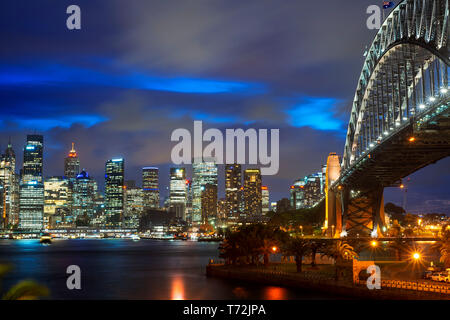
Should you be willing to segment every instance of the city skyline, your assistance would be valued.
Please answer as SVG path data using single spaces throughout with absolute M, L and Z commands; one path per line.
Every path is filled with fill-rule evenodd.
M 161 169 L 167 172 L 166 179 L 158 179 L 159 193 L 159 207 L 164 207 L 164 201 L 170 198 L 170 170 L 176 168 L 184 168 L 186 177 L 192 179 L 194 173 L 191 165 L 184 165 L 164 164 L 158 167 L 153 165 L 147 165 L 137 170 L 154 169 L 158 170 L 158 175 L 162 176 Z M 67 171 L 67 161 L 75 161 L 75 166 L 79 168 L 79 173 L 84 172 L 88 173 L 90 178 L 94 180 L 101 194 L 105 194 L 104 170 L 99 174 L 91 174 L 92 171 L 84 166 L 78 155 L 79 152 L 75 150 L 75 143 L 71 142 L 71 147 L 61 159 L 63 173 Z M 269 184 L 263 181 L 262 185 L 267 186 L 270 191 L 269 203 L 274 203 L 284 198 L 290 199 L 292 208 L 301 208 L 297 205 L 293 205 L 292 201 L 293 193 L 293 186 L 299 187 L 299 183 L 305 181 L 322 171 L 316 170 L 318 171 L 309 173 L 302 177 L 295 178 L 282 192 L 273 192 Z M 218 187 L 217 199 L 226 198 L 226 170 L 227 164 L 217 165 Z M 134 181 L 138 187 L 143 188 L 143 182 L 142 171 L 138 172 L 132 171 L 124 167 L 124 183 L 128 181 Z M 20 154 L 16 150 L 11 138 L 8 138 L 8 143 L 5 151 L 12 150 L 16 157 L 15 162 L 16 170 L 16 174 L 20 173 L 20 169 L 23 165 L 22 157 L 16 155 Z M 417 214 L 432 213 L 441 213 L 450 214 L 445 209 L 440 211 L 439 209 L 435 210 L 431 209 L 427 211 L 422 209 L 412 210 L 408 207 L 408 212 Z M 401 193 L 398 199 L 390 200 L 385 200 L 385 203 L 392 202 L 400 206 L 405 206 L 405 196 Z M 67 177 L 67 174 L 58 174 L 52 175 L 46 174 L 45 167 L 45 157 L 44 155 L 43 168 L 44 180 L 55 177 Z M 243 179 L 246 168 L 254 168 L 256 165 L 247 165 L 239 165 L 242 169 L 242 184 L 244 183 Z M 405 185 L 409 186 L 411 178 L 405 179 Z M 124 157 L 116 157 L 115 159 L 125 160 Z M 321 163 L 322 170 L 327 166 Z M 270 176 L 265 176 L 267 180 L 270 180 Z M 26 145 L 24 146 L 22 151 L 26 150 Z M 404 190 L 397 190 L 403 193 Z M 109 161 L 106 158 L 104 162 Z M 282 195 L 277 197 L 274 195 Z M 0 153 L 4 152 L 0 150 Z
M 100 9 L 90 2 L 84 6 L 83 28 L 75 33 L 67 30 L 60 12 L 65 12 L 66 6 L 45 1 L 29 4 L 21 11 L 22 4 L 5 3 L 1 21 L 6 27 L 0 33 L 9 43 L 0 54 L 3 62 L 0 75 L 2 95 L 0 131 L 3 150 L 10 135 L 14 145 L 22 146 L 24 134 L 35 130 L 46 136 L 46 175 L 56 175 L 62 170 L 60 156 L 74 142 L 86 168 L 92 176 L 102 177 L 103 166 L 97 158 L 125 157 L 133 179 L 139 181 L 139 168 L 151 164 L 168 174 L 170 166 L 170 132 L 177 128 L 191 127 L 193 120 L 202 120 L 206 128 L 280 128 L 280 172 L 275 176 L 267 177 L 265 184 L 271 186 L 271 199 L 287 197 L 289 186 L 297 179 L 318 171 L 331 151 L 342 156 L 352 100 L 364 58 L 363 53 L 377 31 L 366 28 L 368 0 L 360 1 L 342 11 L 340 3 L 329 0 L 316 3 L 280 3 L 266 0 L 245 2 L 232 14 L 225 1 L 218 1 L 213 4 L 177 5 L 157 3 L 158 11 L 153 10 L 155 2 L 132 4 L 123 12 L 121 1 L 110 1 Z M 450 213 L 450 196 L 446 185 L 450 175 L 450 159 L 444 159 L 421 170 L 411 177 L 408 188 L 408 208 L 418 214 L 424 210 Z M 403 201 L 402 190 L 386 189 L 385 200 L 401 205 Z M 23 49 L 23 43 L 36 50 L 32 52 Z M 20 12 L 20 19 L 7 12 Z M 223 187 L 219 185 L 219 195 L 223 195 Z M 217 37 L 216 30 L 221 30 L 221 37 Z M 333 33 L 322 32 L 328 27 Z M 168 187 L 166 180 L 161 189 Z

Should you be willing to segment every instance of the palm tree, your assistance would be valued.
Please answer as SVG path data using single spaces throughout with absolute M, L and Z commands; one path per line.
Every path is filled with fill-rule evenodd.
M 302 272 L 302 260 L 304 255 L 306 255 L 309 250 L 309 247 L 310 243 L 308 240 L 301 238 L 292 238 L 286 242 L 283 246 L 282 250 L 284 251 L 286 255 L 291 255 L 295 256 L 296 265 L 298 273 Z
M 268 267 L 269 261 L 269 255 L 277 251 L 272 248 L 278 248 L 282 243 L 286 241 L 287 233 L 275 227 L 264 225 L 256 225 L 256 230 L 260 238 L 260 245 L 259 250 L 263 257 L 264 265 Z
M 23 280 L 18 283 L 11 288 L 2 296 L 2 300 L 34 300 L 40 297 L 47 296 L 49 295 L 49 291 L 46 287 L 39 284 L 31 280 Z M 13 269 L 10 265 L 0 265 L 0 282 L 3 276 Z
M 311 255 L 311 267 L 316 267 L 316 255 L 318 251 L 324 248 L 325 248 L 325 242 L 323 241 L 318 240 L 314 239 L 309 241 L 309 247 Z
M 440 262 L 442 262 L 446 268 L 450 268 L 450 230 L 447 230 L 447 225 L 444 225 L 441 232 L 441 236 L 439 240 L 433 245 L 433 249 L 439 252 L 440 256 Z
M 334 259 L 335 271 L 335 280 L 339 280 L 339 276 L 337 262 L 344 260 L 350 260 L 359 256 L 354 250 L 353 247 L 346 242 L 341 240 L 333 241 L 333 240 L 326 246 L 325 250 L 324 255 Z

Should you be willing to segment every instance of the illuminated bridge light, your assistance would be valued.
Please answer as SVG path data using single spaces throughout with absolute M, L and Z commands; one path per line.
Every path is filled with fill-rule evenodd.
M 426 108 L 426 105 L 422 104 L 420 104 L 419 107 L 419 109 L 423 109 L 422 110 Z
M 442 94 L 446 94 L 448 91 L 448 89 L 446 88 L 441 88 L 440 91 Z
M 437 99 L 434 97 L 429 97 L 429 101 L 432 102 L 433 102 Z

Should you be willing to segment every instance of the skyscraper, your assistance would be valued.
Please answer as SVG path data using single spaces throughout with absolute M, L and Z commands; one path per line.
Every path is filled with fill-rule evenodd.
M 246 169 L 244 172 L 244 213 L 248 216 L 260 216 L 262 213 L 262 196 L 261 189 L 262 185 L 260 169 Z
M 170 168 L 170 181 L 169 204 L 170 208 L 175 211 L 177 217 L 183 219 L 181 220 L 186 220 L 185 209 L 186 209 L 187 193 L 187 186 L 185 168 Z
M 43 171 L 43 135 L 27 135 L 27 143 L 24 149 L 24 157 L 20 188 L 20 200 L 19 229 L 37 230 L 35 231 L 42 230 L 43 224 L 44 198 Z
M 107 226 L 114 227 L 120 226 L 123 217 L 124 203 L 124 160 L 121 158 L 117 159 L 111 159 L 106 162 L 105 171 L 105 206 L 106 222 Z
M 269 190 L 267 186 L 262 186 L 262 214 L 265 215 L 269 212 L 270 208 L 269 195 Z
M 83 169 L 77 176 L 73 184 L 73 194 L 72 213 L 75 221 L 78 219 L 82 219 L 89 220 L 93 218 L 95 211 L 95 201 L 97 190 L 97 184 L 95 180 Z
M 193 172 L 192 191 L 193 195 L 192 204 L 192 223 L 200 223 L 202 220 L 202 195 L 203 187 L 207 184 L 209 184 L 217 186 L 217 166 L 214 159 L 210 158 L 205 158 L 202 162 L 198 162 L 198 160 L 194 158 L 193 165 Z
M 306 207 L 305 206 L 305 180 L 303 179 L 299 179 L 294 182 L 294 183 L 290 188 L 290 207 L 294 209 L 298 209 Z
M 297 179 L 294 183 L 290 188 L 290 192 L 291 196 L 290 201 L 291 207 L 294 209 L 308 208 L 315 204 L 320 199 L 323 194 L 323 184 L 324 186 L 323 171 L 306 176 L 302 179 Z
M 125 201 L 124 228 L 139 228 L 139 221 L 141 217 L 144 210 L 144 206 L 143 197 L 144 193 L 143 189 L 132 185 L 127 185 L 125 189 Z
M 75 179 L 79 173 L 80 171 L 80 162 L 76 151 L 74 148 L 74 143 L 72 143 L 72 148 L 69 152 L 68 156 L 65 158 L 64 163 L 64 175 L 69 179 Z
M 144 194 L 144 210 L 151 209 L 158 209 L 160 206 L 159 178 L 159 169 L 156 167 L 144 167 L 142 170 L 142 183 Z
M 61 222 L 65 216 L 69 214 L 69 180 L 65 177 L 51 177 L 45 179 L 44 186 L 44 225 L 48 227 L 55 227 L 57 223 Z
M 211 184 L 207 183 L 206 185 L 202 186 L 201 200 L 202 222 L 204 224 L 208 223 L 214 225 L 217 215 L 217 184 Z
M 242 199 L 242 194 L 241 190 L 242 184 L 242 173 L 240 164 L 229 164 L 225 166 L 225 189 L 226 209 L 226 213 L 227 217 L 238 218 L 240 211 L 240 206 Z
M 6 151 L 0 158 L 0 184 L 2 187 L 1 193 L 2 198 L 0 204 L 1 211 L 0 212 L 3 222 L 4 228 L 8 225 L 14 225 L 18 223 L 18 214 L 19 210 L 18 205 L 18 180 L 15 172 L 16 160 L 14 151 L 12 148 L 11 142 L 9 142 Z

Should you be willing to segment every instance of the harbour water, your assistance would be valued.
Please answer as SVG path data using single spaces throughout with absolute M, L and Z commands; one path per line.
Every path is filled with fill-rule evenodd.
M 334 297 L 321 294 L 273 286 L 264 286 L 205 277 L 205 267 L 210 258 L 217 259 L 219 243 L 184 241 L 145 240 L 135 241 L 129 239 L 76 239 L 72 240 L 54 240 L 51 245 L 41 245 L 38 240 L 0 240 L 0 263 L 12 263 L 15 269 L 5 277 L 2 283 L 3 291 L 21 280 L 32 279 L 50 288 L 50 299 L 190 299 L 263 299 L 267 300 L 302 299 L 329 299 Z M 69 275 L 65 272 L 69 265 L 78 265 L 81 269 L 81 290 L 69 290 L 65 284 Z

